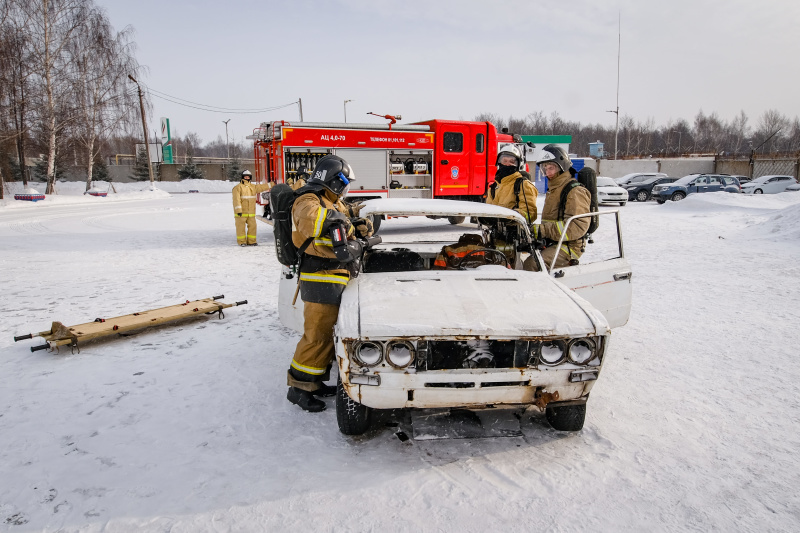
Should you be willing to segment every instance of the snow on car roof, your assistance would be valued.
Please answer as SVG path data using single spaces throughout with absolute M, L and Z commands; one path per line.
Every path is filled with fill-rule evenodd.
M 388 199 L 377 199 L 366 201 L 360 212 L 362 216 L 372 215 L 413 216 L 473 216 L 512 219 L 522 226 L 527 226 L 525 219 L 517 212 L 503 207 L 475 202 L 437 199 L 403 198 L 390 198 Z

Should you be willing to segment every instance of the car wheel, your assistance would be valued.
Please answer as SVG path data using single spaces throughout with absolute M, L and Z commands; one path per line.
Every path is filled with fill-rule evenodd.
M 626 205 L 627 202 L 620 202 L 620 205 L 621 207 Z
M 636 200 L 641 202 L 645 202 L 649 199 L 649 195 L 647 191 L 644 190 L 640 191 L 636 194 Z
M 447 218 L 451 225 L 457 225 L 463 223 L 467 217 L 463 216 L 451 216 Z
M 346 435 L 360 435 L 369 429 L 371 422 L 371 408 L 370 408 L 352 400 L 346 392 L 340 378 L 337 385 L 336 404 L 336 416 L 340 432 Z
M 678 201 L 682 200 L 687 196 L 683 193 L 681 192 L 677 192 L 673 194 L 671 198 L 672 201 Z
M 760 189 L 756 189 L 754 192 L 754 194 L 763 194 L 763 191 Z
M 382 220 L 382 216 L 376 216 L 370 215 L 367 217 L 371 220 L 373 227 L 373 234 L 377 234 L 381 225 Z
M 665 202 L 665 200 L 659 200 L 661 199 L 657 200 L 656 200 L 658 204 L 664 204 Z
M 559 431 L 577 431 L 581 430 L 585 422 L 586 408 L 586 404 L 546 407 L 546 417 L 551 427 Z

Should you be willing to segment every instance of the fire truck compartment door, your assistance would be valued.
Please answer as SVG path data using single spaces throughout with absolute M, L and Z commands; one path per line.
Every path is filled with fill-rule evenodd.
M 437 196 L 456 195 L 462 195 L 469 194 L 470 177 L 471 173 L 469 154 L 469 129 L 465 126 L 453 124 L 448 124 L 437 137 L 437 160 L 434 165 L 437 170 L 437 174 L 435 190 Z
M 336 149 L 335 153 L 347 161 L 351 166 L 355 174 L 355 180 L 351 186 L 351 191 L 362 190 L 366 190 L 383 189 L 387 187 L 387 154 L 386 150 L 380 149 Z

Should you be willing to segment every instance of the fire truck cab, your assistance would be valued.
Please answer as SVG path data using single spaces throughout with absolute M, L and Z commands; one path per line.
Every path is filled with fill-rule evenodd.
M 461 200 L 483 201 L 489 185 L 494 181 L 495 165 L 499 146 L 508 143 L 516 143 L 524 155 L 528 148 L 519 136 L 501 132 L 490 122 L 431 120 L 412 124 L 319 123 L 278 121 L 263 124 L 248 138 L 253 140 L 257 182 L 284 183 L 296 174 L 298 167 L 304 165 L 310 172 L 318 159 L 328 154 L 336 154 L 346 159 L 353 169 L 356 177 L 348 194 L 350 201 L 378 198 L 445 198 Z M 265 203 L 262 197 L 258 203 Z

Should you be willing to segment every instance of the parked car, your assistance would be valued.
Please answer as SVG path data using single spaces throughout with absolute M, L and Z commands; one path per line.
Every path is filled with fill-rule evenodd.
M 526 220 L 515 211 L 489 204 L 435 199 L 390 199 L 368 200 L 359 214 L 375 218 L 408 217 L 420 222 L 408 234 L 393 233 L 392 241 L 373 245 L 358 264 L 358 272 L 344 290 L 334 334 L 339 380 L 335 402 L 338 426 L 343 434 L 361 434 L 370 427 L 374 410 L 408 408 L 496 408 L 534 405 L 543 410 L 549 423 L 557 430 L 576 431 L 583 427 L 589 393 L 607 358 L 611 329 L 627 323 L 631 305 L 631 268 L 622 251 L 618 211 L 602 211 L 600 229 L 618 234 L 601 242 L 611 247 L 593 262 L 584 254 L 579 265 L 546 270 L 541 255 L 532 244 Z M 279 286 L 279 317 L 284 326 L 303 332 L 303 299 L 293 302 L 297 281 L 295 268 L 283 266 Z M 468 254 L 452 254 L 453 261 L 436 259 L 463 240 L 472 242 Z M 522 263 L 531 254 L 539 271 L 522 270 Z M 457 226 L 443 225 L 441 220 L 457 217 L 470 221 Z
M 597 181 L 598 203 L 601 205 L 606 205 L 614 203 L 619 203 L 620 206 L 624 206 L 628 200 L 628 192 L 617 184 L 612 178 L 598 176 Z
M 754 179 L 742 186 L 742 192 L 746 194 L 771 194 L 783 192 L 788 187 L 797 183 L 793 176 L 786 175 L 766 175 Z
M 645 180 L 634 183 L 629 183 L 623 187 L 628 191 L 628 199 L 644 202 L 650 199 L 652 190 L 655 185 L 675 182 L 679 178 L 671 177 L 653 177 Z
M 666 200 L 678 201 L 684 199 L 688 194 L 723 191 L 735 193 L 741 192 L 741 188 L 737 179 L 733 176 L 720 174 L 692 174 L 683 177 L 672 183 L 658 185 L 654 186 L 651 193 L 658 203 L 663 204 Z
M 623 186 L 630 183 L 637 183 L 642 182 L 649 179 L 657 177 L 667 177 L 667 174 L 663 173 L 633 173 L 617 178 L 613 179 L 618 185 Z
M 740 175 L 732 175 L 732 177 L 736 178 L 739 182 L 740 186 L 742 186 L 753 179 L 748 176 Z

